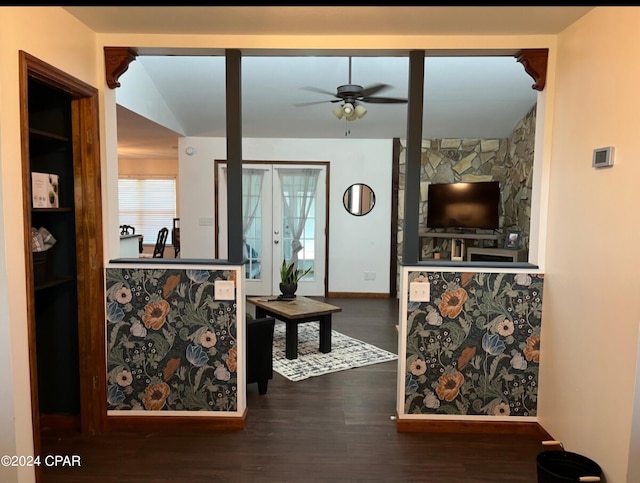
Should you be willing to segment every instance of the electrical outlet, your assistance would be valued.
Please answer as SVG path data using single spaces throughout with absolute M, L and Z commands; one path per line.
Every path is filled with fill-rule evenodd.
M 410 285 L 409 301 L 414 302 L 426 302 L 430 301 L 430 282 L 411 282 Z
M 228 280 L 216 280 L 214 283 L 214 298 L 217 300 L 235 300 L 235 282 Z
M 365 271 L 364 274 L 364 280 L 375 280 L 376 278 L 376 272 Z

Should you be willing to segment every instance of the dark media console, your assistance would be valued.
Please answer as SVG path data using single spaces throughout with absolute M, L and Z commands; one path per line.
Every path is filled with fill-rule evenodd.
M 524 249 L 513 249 L 497 248 L 496 245 L 501 246 L 505 236 L 501 233 L 487 234 L 443 232 L 420 231 L 418 235 L 420 239 L 420 249 L 422 254 L 422 243 L 425 238 L 446 238 L 451 240 L 452 246 L 451 261 L 461 261 L 506 262 L 514 263 L 528 261 L 528 250 Z M 468 246 L 464 249 L 464 244 L 457 243 L 463 240 L 477 240 L 481 246 Z M 491 247 L 484 246 L 485 241 L 490 243 Z
M 480 234 L 464 232 L 443 232 L 419 231 L 418 235 L 420 242 L 420 250 L 422 250 L 424 239 L 433 238 L 444 238 L 452 240 L 452 243 L 456 243 L 460 240 L 477 240 L 483 247 L 485 242 L 488 242 L 493 245 L 500 242 L 504 239 L 504 235 L 501 233 L 487 234 Z
M 528 251 L 525 249 L 511 249 L 491 248 L 469 247 L 466 252 L 467 261 L 482 261 L 505 262 L 524 262 L 528 261 Z

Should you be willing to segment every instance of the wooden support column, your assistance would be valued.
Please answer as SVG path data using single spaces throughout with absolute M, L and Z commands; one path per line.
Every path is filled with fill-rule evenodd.
M 228 241 L 228 260 L 233 263 L 242 263 L 243 259 L 242 200 L 242 121 L 241 114 L 242 110 L 241 101 L 241 53 L 237 50 L 226 50 L 226 120 L 227 142 L 227 184 L 228 188 L 227 199 Z
M 410 51 L 407 138 L 405 184 L 403 240 L 403 249 L 402 264 L 411 265 L 418 263 L 419 248 L 418 225 L 419 220 L 420 180 L 422 132 L 424 85 L 424 51 Z

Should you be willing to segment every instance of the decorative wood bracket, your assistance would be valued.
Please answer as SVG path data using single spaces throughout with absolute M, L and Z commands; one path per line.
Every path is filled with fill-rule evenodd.
M 535 82 L 532 86 L 533 89 L 540 91 L 544 89 L 546 81 L 548 49 L 523 49 L 516 54 L 517 61 L 523 64 L 526 72 L 533 78 Z
M 105 62 L 106 80 L 108 87 L 113 89 L 121 86 L 117 79 L 127 70 L 130 63 L 136 59 L 137 53 L 134 49 L 127 47 L 104 47 Z

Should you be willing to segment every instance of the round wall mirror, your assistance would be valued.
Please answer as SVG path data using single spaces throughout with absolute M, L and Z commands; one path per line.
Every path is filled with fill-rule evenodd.
M 375 194 L 369 186 L 361 183 L 356 183 L 347 188 L 343 196 L 343 203 L 346 210 L 353 215 L 360 216 L 367 214 L 372 210 L 375 204 Z

